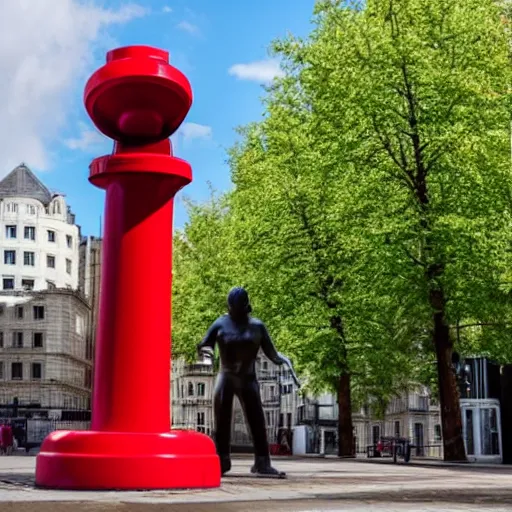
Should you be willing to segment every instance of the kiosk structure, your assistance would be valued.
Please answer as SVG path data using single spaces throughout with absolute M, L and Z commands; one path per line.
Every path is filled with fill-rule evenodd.
M 91 431 L 55 431 L 44 440 L 36 464 L 36 486 L 61 489 L 133 489 L 206 488 L 220 486 L 220 465 L 213 441 L 208 436 L 192 431 L 171 431 L 170 407 L 172 236 L 174 195 L 193 180 L 190 164 L 174 156 L 169 138 L 183 122 L 192 104 L 192 92 L 188 79 L 170 64 L 168 52 L 147 46 L 130 46 L 109 51 L 105 65 L 92 75 L 85 87 L 84 102 L 89 116 L 100 131 L 114 140 L 113 154 L 95 159 L 90 166 L 90 183 L 106 191 L 100 306 L 95 357 Z

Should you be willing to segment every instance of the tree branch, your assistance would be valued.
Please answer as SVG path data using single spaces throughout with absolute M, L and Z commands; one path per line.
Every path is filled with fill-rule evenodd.
M 512 326 L 512 323 L 506 323 L 508 322 L 503 323 L 482 322 L 478 323 L 469 324 L 461 325 L 456 325 L 448 326 L 452 329 L 461 329 L 473 327 L 503 327 Z

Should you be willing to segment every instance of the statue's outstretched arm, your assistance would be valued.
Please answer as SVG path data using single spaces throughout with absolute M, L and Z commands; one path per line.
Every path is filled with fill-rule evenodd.
M 297 387 L 300 388 L 301 384 L 295 372 L 292 364 L 289 358 L 280 353 L 279 354 L 283 362 L 289 369 L 292 377 Z
M 262 340 L 261 347 L 263 352 L 267 358 L 271 360 L 274 364 L 278 365 L 282 365 L 284 362 L 280 355 L 277 351 L 271 339 L 267 329 L 265 325 L 261 323 L 262 333 Z
M 288 366 L 295 384 L 300 388 L 300 382 L 297 377 L 294 370 L 291 362 L 288 357 L 278 352 L 277 351 L 264 324 L 262 324 L 263 331 L 262 346 L 261 346 L 264 353 L 274 364 L 279 365 L 284 365 Z
M 213 358 L 215 346 L 217 339 L 217 335 L 219 328 L 218 322 L 216 320 L 209 328 L 206 334 L 201 342 L 197 346 L 197 350 L 199 357 L 208 356 L 206 357 Z

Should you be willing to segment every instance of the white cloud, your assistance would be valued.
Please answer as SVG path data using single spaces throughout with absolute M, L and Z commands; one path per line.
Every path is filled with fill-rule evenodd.
M 178 134 L 187 142 L 191 141 L 195 139 L 211 139 L 212 135 L 212 129 L 210 126 L 204 125 L 189 122 L 185 122 L 179 129 Z
M 170 13 L 174 10 L 172 8 L 166 5 L 162 8 L 162 12 L 166 13 Z
M 0 176 L 4 175 L 22 160 L 39 171 L 50 167 L 49 147 L 56 142 L 65 123 L 76 108 L 76 102 L 81 100 L 82 88 L 88 75 L 93 69 L 96 57 L 104 58 L 105 44 L 113 44 L 108 38 L 108 28 L 115 24 L 122 24 L 146 14 L 146 10 L 135 4 L 128 4 L 116 10 L 105 9 L 88 1 L 74 0 L 19 0 L 2 2 L 2 14 L 0 18 L 0 124 Z
M 185 21 L 180 21 L 182 22 L 178 23 L 177 28 L 178 28 L 193 35 L 199 35 L 200 32 L 199 27 L 189 22 Z
M 233 65 L 228 71 L 229 74 L 241 80 L 254 81 L 262 83 L 269 83 L 275 78 L 284 76 L 284 71 L 280 68 L 279 61 L 272 59 L 256 61 L 250 63 Z
M 64 144 L 70 149 L 96 153 L 99 148 L 107 144 L 112 145 L 112 141 L 99 132 L 93 127 L 86 124 L 80 121 L 79 126 L 80 130 L 78 138 L 70 138 L 64 140 Z

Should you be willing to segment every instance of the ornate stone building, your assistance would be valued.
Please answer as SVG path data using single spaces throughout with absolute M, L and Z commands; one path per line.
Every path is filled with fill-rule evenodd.
M 257 373 L 266 420 L 269 443 L 281 443 L 280 432 L 294 431 L 291 444 L 297 454 L 310 453 L 337 454 L 337 434 L 338 408 L 335 395 L 325 393 L 315 397 L 300 394 L 289 372 L 274 365 L 261 354 L 257 364 Z M 415 445 L 413 456 L 442 457 L 442 449 L 439 407 L 430 397 L 427 388 L 421 387 L 402 394 L 390 402 L 383 418 L 374 414 L 370 405 L 354 412 L 352 417 L 354 428 L 356 453 L 367 454 L 368 446 L 375 444 L 381 436 L 400 436 L 409 438 Z M 213 367 L 199 363 L 188 365 L 179 360 L 173 362 L 173 370 L 171 378 L 172 420 L 174 428 L 194 429 L 211 435 L 213 431 L 213 393 L 215 378 Z M 252 445 L 239 402 L 235 399 L 232 427 L 232 444 L 236 447 Z
M 214 423 L 213 416 L 213 393 L 215 381 L 214 370 L 212 366 L 198 363 L 188 365 L 182 360 L 173 361 L 171 376 L 172 417 L 173 428 L 194 429 L 212 435 Z M 266 420 L 269 442 L 276 443 L 280 424 L 291 412 L 294 407 L 288 406 L 290 413 L 287 408 L 281 410 L 282 398 L 280 379 L 287 373 L 282 371 L 261 354 L 257 362 L 257 375 L 260 385 L 260 391 Z M 244 415 L 239 403 L 235 397 L 232 424 L 232 444 L 240 446 L 246 446 L 252 444 L 246 427 Z M 288 375 L 285 381 L 291 380 Z
M 101 275 L 102 238 L 91 236 L 84 237 L 80 243 L 79 252 L 79 291 L 87 300 L 91 308 L 90 314 L 88 317 L 87 330 L 87 345 L 86 350 L 87 358 L 92 360 L 94 356 L 95 341 L 98 318 L 100 293 Z
M 90 307 L 84 293 L 78 290 L 80 229 L 63 195 L 51 193 L 25 165 L 21 164 L 0 182 L 0 416 L 13 415 L 52 417 L 67 419 L 83 419 L 78 412 L 89 409 L 91 381 L 91 354 L 87 347 Z
M 22 416 L 34 415 L 72 420 L 86 418 L 78 412 L 90 409 L 91 362 L 86 356 L 86 324 L 90 309 L 88 304 L 77 291 L 65 289 L 56 289 L 36 292 L 0 292 L 0 338 L 3 342 L 0 346 L 0 416 L 7 416 L 15 412 Z

